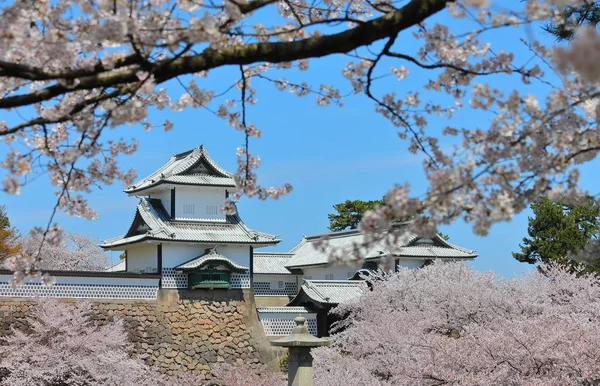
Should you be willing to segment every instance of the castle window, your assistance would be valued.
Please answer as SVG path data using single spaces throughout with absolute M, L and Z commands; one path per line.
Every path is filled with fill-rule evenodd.
M 215 205 L 207 205 L 206 208 L 206 214 L 211 215 L 216 215 L 217 213 L 217 206 Z
M 230 272 L 222 270 L 203 270 L 199 271 L 189 272 L 189 285 L 190 289 L 207 288 L 230 288 L 231 284 L 230 277 Z
M 195 212 L 194 204 L 183 204 L 183 213 L 186 214 L 194 214 Z

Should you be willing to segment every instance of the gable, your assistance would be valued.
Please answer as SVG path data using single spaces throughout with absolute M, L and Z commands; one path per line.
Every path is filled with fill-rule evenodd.
M 208 175 L 221 176 L 216 170 L 205 161 L 204 157 L 200 157 L 198 161 L 189 168 L 179 175 L 203 174 Z
M 130 227 L 125 236 L 125 237 L 129 237 L 138 235 L 145 234 L 150 230 L 150 228 L 146 222 L 145 222 L 139 213 L 137 210 L 133 221 Z

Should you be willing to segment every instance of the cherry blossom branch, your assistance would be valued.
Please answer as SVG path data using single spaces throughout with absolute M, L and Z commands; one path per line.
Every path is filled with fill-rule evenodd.
M 174 60 L 166 59 L 152 65 L 155 82 L 159 84 L 181 75 L 200 72 L 227 65 L 241 65 L 254 63 L 259 61 L 277 63 L 309 58 L 320 57 L 336 53 L 344 53 L 393 35 L 422 21 L 443 9 L 446 4 L 446 0 L 413 0 L 399 10 L 369 21 L 346 31 L 331 35 L 317 36 L 290 42 L 258 43 L 227 47 L 215 50 L 209 48 L 197 55 L 181 57 Z M 119 84 L 135 82 L 137 78 L 136 74 L 141 68 L 133 67 L 101 72 L 91 75 L 77 77 L 78 83 L 72 86 L 54 85 L 31 93 L 1 98 L 0 108 L 11 108 L 28 105 L 45 101 L 68 92 L 112 86 Z M 28 73 L 35 74 L 44 71 L 36 68 L 30 68 Z M 68 76 L 64 79 L 75 79 Z

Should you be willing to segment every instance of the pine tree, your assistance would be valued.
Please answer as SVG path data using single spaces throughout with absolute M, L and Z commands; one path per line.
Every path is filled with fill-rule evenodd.
M 523 238 L 523 242 L 520 246 L 521 252 L 513 252 L 513 257 L 519 261 L 532 264 L 553 261 L 568 264 L 572 263 L 569 258 L 570 254 L 576 252 L 585 246 L 591 239 L 595 238 L 600 226 L 600 209 L 596 204 L 590 203 L 575 205 L 553 202 L 546 198 L 543 198 L 530 206 L 535 216 L 529 217 L 528 232 L 528 237 Z M 590 270 L 596 271 L 592 264 Z

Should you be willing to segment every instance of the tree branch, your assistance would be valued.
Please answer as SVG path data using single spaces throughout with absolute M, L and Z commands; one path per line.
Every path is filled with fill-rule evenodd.
M 419 23 L 445 8 L 447 0 L 413 0 L 402 8 L 348 30 L 333 35 L 317 36 L 291 42 L 257 43 L 227 47 L 216 50 L 210 48 L 197 55 L 182 57 L 175 60 L 168 59 L 151 64 L 156 69 L 153 73 L 157 84 L 161 83 L 181 75 L 194 73 L 228 65 L 243 65 L 258 62 L 278 63 L 316 57 L 321 57 L 337 53 L 345 53 L 387 37 L 395 35 L 401 31 Z M 108 72 L 101 72 L 93 75 L 80 77 L 77 85 L 70 87 L 55 85 L 31 93 L 13 96 L 0 99 L 0 108 L 12 108 L 42 102 L 71 91 L 113 86 L 137 81 L 136 73 L 140 67 L 133 66 Z M 42 71 L 31 67 L 31 74 Z

